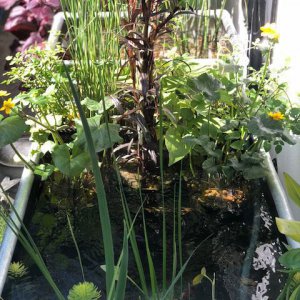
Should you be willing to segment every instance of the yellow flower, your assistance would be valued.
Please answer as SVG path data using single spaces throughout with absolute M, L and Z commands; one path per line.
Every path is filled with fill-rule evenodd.
M 11 95 L 9 94 L 11 93 L 6 92 L 8 91 L 0 90 L 0 97 L 3 97 Z
M 261 32 L 262 32 L 262 36 L 264 36 L 266 37 L 275 43 L 278 43 L 280 35 L 276 29 L 276 24 L 274 23 L 268 23 L 266 24 L 260 28 Z
M 6 110 L 5 111 L 6 114 L 10 114 L 12 109 L 15 105 L 12 101 L 12 98 L 8 98 L 10 99 L 4 101 L 3 104 L 3 105 L 0 109 L 0 111 Z
M 267 114 L 274 120 L 278 120 L 276 121 L 280 120 L 283 120 L 285 118 L 283 114 L 280 112 L 271 112 Z

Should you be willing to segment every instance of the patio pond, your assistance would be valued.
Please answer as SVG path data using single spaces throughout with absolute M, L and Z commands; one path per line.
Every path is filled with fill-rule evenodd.
M 193 279 L 204 266 L 208 275 L 216 278 L 216 298 L 221 300 L 276 299 L 284 283 L 285 278 L 277 261 L 284 247 L 274 221 L 276 213 L 273 202 L 264 183 L 249 183 L 246 203 L 230 203 L 225 206 L 217 205 L 191 206 L 191 198 L 194 204 L 196 195 L 190 187 L 192 183 L 182 180 L 182 238 L 184 259 L 187 259 L 196 246 L 202 243 L 190 261 L 184 275 L 183 291 L 178 290 L 175 299 L 180 299 L 180 294 L 184 294 L 181 299 L 203 300 L 211 299 L 211 285 L 207 279 L 197 286 L 190 286 Z M 105 275 L 99 266 L 104 264 L 104 255 L 101 239 L 98 209 L 92 196 L 84 195 L 76 189 L 63 188 L 57 185 L 58 196 L 48 190 L 47 184 L 36 183 L 34 187 L 25 218 L 25 223 L 38 247 L 54 280 L 66 297 L 70 288 L 75 284 L 83 281 L 77 254 L 67 223 L 66 213 L 69 214 L 75 236 L 81 253 L 86 281 L 92 282 L 101 290 L 103 295 L 101 299 L 105 299 Z M 52 290 L 29 256 L 21 246 L 18 244 L 12 261 L 21 261 L 28 269 L 28 273 L 20 279 L 8 278 L 2 297 L 7 300 L 41 299 L 45 300 L 56 299 Z M 157 274 L 161 274 L 161 259 L 162 255 L 160 193 L 154 188 L 143 190 L 147 228 Z M 115 240 L 116 255 L 119 255 L 122 242 L 122 210 L 115 186 L 110 186 L 108 191 L 113 233 Z M 178 178 L 175 174 L 170 186 L 166 188 L 167 202 L 169 206 L 167 212 L 168 250 L 172 250 L 173 215 L 172 211 L 174 184 L 178 185 Z M 147 265 L 145 244 L 142 227 L 142 219 L 138 216 L 136 226 L 137 243 L 145 266 Z M 134 216 L 138 208 L 138 197 L 134 188 L 125 189 L 130 210 Z M 125 299 L 143 299 L 136 289 L 129 283 Z M 132 255 L 130 255 L 129 274 L 134 280 L 138 280 Z M 172 255 L 168 255 L 170 270 L 168 274 L 172 274 Z

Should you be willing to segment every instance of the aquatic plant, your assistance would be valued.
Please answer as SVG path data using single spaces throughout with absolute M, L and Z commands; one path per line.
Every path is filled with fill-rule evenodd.
M 93 283 L 89 282 L 82 282 L 75 285 L 70 289 L 67 299 L 70 300 L 97 300 L 101 298 L 101 292 L 98 291 L 98 289 Z
M 8 276 L 11 278 L 20 278 L 24 276 L 28 273 L 28 269 L 23 263 L 18 261 L 19 262 L 12 262 L 9 267 L 8 272 Z
M 169 153 L 169 166 L 189 156 L 192 170 L 194 161 L 202 161 L 202 168 L 212 175 L 217 176 L 224 176 L 228 179 L 236 179 L 237 175 L 249 179 L 259 178 L 265 175 L 261 149 L 267 152 L 273 147 L 278 154 L 281 150 L 284 142 L 291 144 L 295 143 L 289 132 L 290 129 L 295 135 L 299 133 L 298 129 L 300 124 L 297 118 L 300 112 L 299 108 L 292 106 L 285 92 L 286 84 L 278 82 L 280 74 L 270 70 L 270 57 L 277 40 L 266 36 L 268 40 L 263 53 L 266 62 L 259 71 L 248 68 L 248 76 L 244 75 L 244 67 L 235 66 L 227 69 L 220 66 L 203 69 L 197 74 L 192 71 L 193 66 L 188 67 L 183 64 L 170 74 L 165 74 L 162 80 L 163 111 L 166 119 L 164 122 L 166 147 Z M 256 43 L 253 47 L 259 47 L 260 43 Z

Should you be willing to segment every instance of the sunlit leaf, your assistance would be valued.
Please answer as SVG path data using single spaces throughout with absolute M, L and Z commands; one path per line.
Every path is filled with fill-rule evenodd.
M 169 153 L 169 166 L 179 161 L 185 157 L 189 152 L 191 148 L 184 142 L 183 141 L 182 137 L 178 129 L 170 127 L 167 131 L 165 137 L 165 141 L 167 149 Z
M 296 205 L 300 206 L 300 186 L 291 176 L 286 173 L 284 173 L 284 179 L 287 192 L 289 197 L 293 200 Z
M 278 229 L 281 233 L 286 235 L 290 237 L 296 241 L 300 242 L 300 221 L 298 221 L 288 220 L 280 218 L 276 218 L 276 222 Z

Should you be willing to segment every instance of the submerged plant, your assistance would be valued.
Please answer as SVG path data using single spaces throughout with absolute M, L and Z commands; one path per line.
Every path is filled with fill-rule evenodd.
M 70 300 L 97 300 L 101 298 L 101 294 L 98 290 L 98 289 L 93 283 L 89 282 L 81 282 L 83 283 L 79 283 L 73 286 L 69 292 L 67 299 Z
M 9 279 L 10 278 L 20 278 L 24 276 L 28 273 L 28 268 L 21 262 L 12 262 L 9 267 L 8 272 Z

